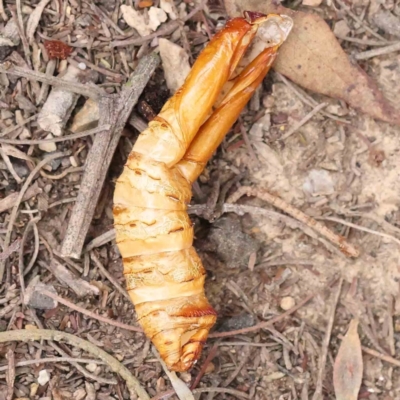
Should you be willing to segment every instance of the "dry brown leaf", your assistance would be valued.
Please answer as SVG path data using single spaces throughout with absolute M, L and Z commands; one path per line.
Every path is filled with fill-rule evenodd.
M 337 400 L 357 400 L 362 380 L 363 370 L 362 350 L 360 341 L 357 330 L 358 326 L 358 320 L 354 319 L 350 322 L 348 331 L 342 342 L 334 364 L 333 383 Z
M 312 91 L 335 98 L 342 99 L 352 107 L 372 117 L 391 123 L 400 125 L 400 110 L 391 105 L 379 90 L 376 84 L 361 68 L 351 63 L 348 57 L 341 47 L 327 23 L 317 15 L 291 10 L 276 4 L 270 0 L 225 0 L 225 5 L 228 13 L 231 17 L 243 15 L 244 10 L 266 13 L 274 13 L 285 14 L 294 19 L 294 27 L 288 39 L 282 46 L 273 68 L 300 86 Z

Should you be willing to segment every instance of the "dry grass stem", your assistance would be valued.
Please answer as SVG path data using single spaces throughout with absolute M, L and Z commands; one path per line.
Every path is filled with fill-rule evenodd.
M 231 196 L 227 201 L 229 203 L 234 203 L 241 197 L 244 195 L 257 197 L 265 201 L 287 213 L 316 231 L 337 245 L 344 254 L 350 257 L 359 257 L 359 251 L 354 246 L 350 244 L 342 237 L 336 234 L 323 225 L 278 197 L 271 194 L 265 191 L 261 191 L 250 187 L 241 187 L 238 191 Z

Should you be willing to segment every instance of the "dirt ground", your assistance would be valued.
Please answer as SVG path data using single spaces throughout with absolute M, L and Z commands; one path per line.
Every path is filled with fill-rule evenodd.
M 210 337 L 200 360 L 191 371 L 176 375 L 190 386 L 199 375 L 195 399 L 335 399 L 333 372 L 337 351 L 353 317 L 358 319 L 363 353 L 363 377 L 358 399 L 400 399 L 399 349 L 400 345 L 400 204 L 400 128 L 354 111 L 343 102 L 306 91 L 272 70 L 195 185 L 192 206 L 202 211 L 190 215 L 195 223 L 195 245 L 207 270 L 206 293 L 218 313 L 218 322 L 213 333 L 244 329 L 278 316 L 310 296 L 310 300 L 288 316 L 264 328 L 223 338 Z M 113 356 L 134 375 L 151 398 L 175 398 L 170 379 L 143 335 L 96 319 L 97 315 L 132 326 L 137 326 L 133 304 L 125 297 L 121 258 L 114 239 L 93 247 L 78 260 L 58 257 L 82 178 L 85 162 L 94 136 L 56 143 L 56 148 L 2 143 L 0 166 L 0 239 L 6 271 L 0 285 L 0 331 L 50 329 L 75 335 Z M 96 74 L 96 83 L 111 93 L 118 93 L 143 56 L 158 48 L 157 38 L 147 38 L 136 44 L 112 47 L 109 42 L 127 39 L 119 32 L 131 29 L 121 18 L 119 0 L 95 3 L 83 1 L 40 1 L 45 7 L 31 42 L 0 46 L 0 60 L 45 73 L 49 63 L 44 43 L 49 37 L 73 44 L 73 55 L 55 63 L 55 72 L 65 69 L 71 59 L 77 64 L 88 58 L 87 70 Z M 84 348 L 56 340 L 0 341 L 0 399 L 100 399 L 130 399 L 126 381 Z M 126 125 L 110 168 L 85 243 L 112 230 L 112 198 L 116 180 L 142 124 L 146 124 L 160 109 L 168 96 L 163 67 L 159 65 L 134 110 L 138 123 Z M 47 95 L 39 95 L 45 84 L 0 72 L 0 139 L 44 139 L 49 134 L 40 128 L 35 120 L 20 122 L 39 113 Z M 370 10 L 389 12 L 400 23 L 399 5 L 393 0 L 376 3 L 361 0 L 352 4 L 353 12 L 365 21 L 363 26 L 331 0 L 308 5 L 308 1 L 282 5 L 324 16 L 334 30 L 345 29 L 345 36 L 361 38 L 358 42 L 339 40 L 348 56 L 376 47 L 367 44 L 371 36 L 365 24 L 392 42 L 400 39 L 396 28 L 374 25 Z M 360 250 L 360 256 L 354 259 L 345 256 L 336 246 L 259 197 L 242 197 L 237 203 L 237 212 L 227 212 L 212 220 L 207 214 L 213 194 L 223 200 L 243 185 L 270 192 L 343 236 Z M 211 35 L 224 25 L 227 16 L 222 2 L 211 0 L 203 10 L 184 22 L 183 27 L 161 35 L 181 45 L 193 62 Z M 395 51 L 360 62 L 388 99 L 398 106 L 400 95 L 400 55 Z M 29 183 L 37 192 L 21 202 L 15 223 L 9 226 L 17 196 L 31 172 L 42 159 L 57 150 L 72 154 L 48 164 Z M 21 297 L 37 278 L 59 298 L 72 302 L 78 310 L 49 297 L 33 299 L 26 305 Z M 37 2 L 3 2 L 8 19 L 22 14 L 25 26 Z M 317 103 L 327 102 L 329 115 L 318 113 L 284 140 L 280 138 L 310 112 L 309 97 Z M 175 10 L 183 19 L 198 3 L 175 1 Z M 280 214 L 239 213 L 243 205 Z M 161 6 L 159 1 L 127 1 L 137 7 Z M 86 101 L 82 96 L 75 106 L 67 127 Z M 24 360 L 46 359 L 36 364 L 24 364 Z M 11 251 L 4 249 L 10 233 Z M 58 271 L 51 262 L 51 257 L 58 259 Z M 89 316 L 80 313 L 83 308 L 93 313 Z M 21 267 L 26 273 L 21 286 Z

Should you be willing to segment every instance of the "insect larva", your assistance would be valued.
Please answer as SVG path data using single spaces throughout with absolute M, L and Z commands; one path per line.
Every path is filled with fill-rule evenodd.
M 169 368 L 176 371 L 187 371 L 199 357 L 209 331 L 216 321 L 216 312 L 206 299 L 204 288 L 206 272 L 193 246 L 193 227 L 186 210 L 191 198 L 191 186 L 200 174 L 208 160 L 219 145 L 266 74 L 275 58 L 279 47 L 286 38 L 292 26 L 292 20 L 286 16 L 253 14 L 249 12 L 245 18 L 236 18 L 229 21 L 224 29 L 217 33 L 203 51 L 193 66 L 184 84 L 149 124 L 148 128 L 141 133 L 130 154 L 122 174 L 117 181 L 114 196 L 114 214 L 117 244 L 122 255 L 128 292 L 135 306 L 139 322 Z M 245 51 L 255 37 L 261 25 L 264 37 L 264 49 L 232 80 Z M 219 100 L 217 108 L 212 110 L 224 86 L 226 95 Z

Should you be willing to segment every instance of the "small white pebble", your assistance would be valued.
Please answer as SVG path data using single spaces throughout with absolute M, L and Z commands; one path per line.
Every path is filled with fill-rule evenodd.
M 75 157 L 76 156 L 70 156 L 70 162 L 73 167 L 78 167 L 78 163 Z
M 97 366 L 95 363 L 90 363 L 86 365 L 86 369 L 91 372 L 93 373 L 96 370 Z
M 50 381 L 50 376 L 49 372 L 45 369 L 40 371 L 38 376 L 37 381 L 41 386 L 43 386 Z
M 53 152 L 57 150 L 57 146 L 55 142 L 47 142 L 39 144 L 39 149 L 45 152 Z M 45 139 L 49 139 L 54 137 L 53 136 L 50 132 L 45 138 Z
M 78 68 L 82 70 L 86 70 L 87 67 L 85 63 L 82 62 L 78 64 Z
M 292 297 L 288 296 L 283 298 L 282 298 L 280 303 L 280 307 L 284 310 L 286 311 L 290 309 L 295 306 L 295 301 Z

